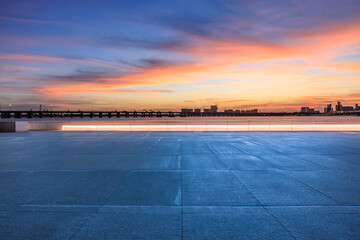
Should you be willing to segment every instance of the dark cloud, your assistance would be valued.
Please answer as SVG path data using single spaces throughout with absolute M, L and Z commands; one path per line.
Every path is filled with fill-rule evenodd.
M 115 47 L 124 47 L 145 48 L 163 50 L 176 50 L 181 49 L 185 47 L 189 44 L 189 42 L 182 40 L 178 39 L 166 38 L 134 38 L 118 36 L 107 36 L 109 37 L 104 37 L 100 39 L 100 43 L 108 46 Z
M 140 59 L 139 62 L 139 66 L 141 66 L 141 68 L 145 70 L 151 68 L 158 68 L 175 66 L 179 66 L 187 64 L 189 64 L 189 62 L 185 62 L 169 60 L 165 59 L 151 58 L 148 58 L 144 59 Z
M 179 66 L 187 64 L 189 64 L 189 62 L 179 61 L 170 60 L 166 59 L 154 58 L 143 58 L 145 59 L 140 59 L 135 62 L 131 62 L 120 59 L 116 59 L 121 63 L 134 68 L 140 71 L 145 71 L 152 68 L 157 68 L 175 66 Z
M 356 0 L 346 0 L 342 3 L 337 0 L 323 0 L 315 1 L 311 0 L 297 1 L 284 1 L 280 0 L 268 1 L 236 1 L 228 0 L 222 1 L 218 1 L 207 1 L 209 5 L 209 9 L 203 11 L 199 11 L 195 8 L 185 13 L 181 11 L 155 17 L 151 17 L 145 20 L 179 33 L 186 37 L 190 37 L 201 38 L 209 40 L 243 41 L 243 40 L 272 41 L 278 40 L 284 37 L 302 34 L 312 34 L 327 30 L 343 21 L 359 21 L 360 3 Z
M 102 72 L 90 70 L 78 69 L 73 74 L 65 75 L 41 75 L 41 79 L 42 79 L 49 82 L 53 82 L 74 83 L 99 83 L 99 84 L 108 82 L 106 79 L 110 78 L 114 76 L 120 76 L 124 73 L 117 73 L 119 74 L 111 73 L 107 71 Z
M 338 26 L 343 21 L 360 18 L 356 11 L 360 9 L 360 5 L 352 0 L 345 0 L 346 4 L 339 4 L 339 1 L 331 0 L 327 1 L 321 0 L 315 2 L 310 0 L 298 1 L 283 1 L 279 0 L 269 1 L 254 1 L 210 0 L 205 3 L 194 3 L 186 1 L 176 11 L 167 9 L 167 4 L 163 4 L 166 11 L 159 12 L 153 9 L 140 17 L 133 20 L 138 25 L 155 28 L 155 32 L 151 36 L 131 37 L 131 35 L 120 35 L 101 37 L 99 42 L 104 45 L 114 47 L 128 47 L 181 52 L 181 50 L 204 44 L 210 41 L 236 42 L 249 44 L 266 42 L 273 43 L 283 43 L 285 38 L 290 38 L 315 34 Z M 159 28 L 166 31 L 171 31 L 171 35 L 162 33 Z M 327 4 L 331 7 L 323 7 Z
M 57 56 L 62 59 L 73 60 L 86 60 L 86 58 L 80 56 L 70 55 L 64 54 L 59 55 Z
M 114 82 L 114 78 L 117 83 L 124 82 L 129 82 L 125 77 L 135 75 L 137 72 L 111 71 L 108 69 L 100 67 L 90 67 L 88 68 L 80 68 L 70 74 L 65 75 L 49 74 L 42 74 L 36 78 L 30 78 L 31 81 L 40 82 L 44 85 L 48 85 L 60 83 L 69 84 L 82 83 L 101 84 L 105 84 L 109 83 Z M 166 67 L 177 66 L 181 66 L 188 63 L 156 58 L 147 58 L 138 60 L 134 63 L 126 62 L 128 61 L 118 60 L 118 61 L 131 67 L 135 69 L 139 72 L 144 73 L 149 70 L 154 69 L 160 69 Z M 123 80 L 119 79 L 122 78 Z
M 175 16 L 170 16 L 158 19 L 156 22 L 163 25 L 173 29 L 174 30 L 190 35 L 202 37 L 210 37 L 213 35 L 213 31 L 212 27 L 213 27 L 216 19 L 210 16 L 203 17 L 194 15 L 192 16 L 182 15 L 179 15 Z

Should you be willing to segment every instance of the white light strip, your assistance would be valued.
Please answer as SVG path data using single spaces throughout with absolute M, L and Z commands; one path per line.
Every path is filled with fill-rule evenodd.
M 304 125 L 63 125 L 62 128 L 63 131 L 360 131 L 360 124 L 331 124 L 313 125 L 308 124 Z

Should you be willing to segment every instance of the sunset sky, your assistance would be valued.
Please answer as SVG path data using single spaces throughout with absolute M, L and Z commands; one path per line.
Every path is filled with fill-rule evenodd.
M 0 0 L 0 102 L 4 110 L 12 103 L 13 109 L 38 109 L 39 104 L 46 106 L 53 105 L 53 109 L 95 109 L 140 110 L 144 109 L 177 110 L 181 107 L 202 108 L 217 103 L 221 110 L 231 108 L 244 109 L 257 108 L 261 111 L 290 111 L 299 110 L 300 106 L 322 107 L 329 101 L 343 99 L 346 106 L 360 101 L 360 0 L 304 0 L 300 1 L 214 0 L 194 0 L 70 1 L 36 1 Z

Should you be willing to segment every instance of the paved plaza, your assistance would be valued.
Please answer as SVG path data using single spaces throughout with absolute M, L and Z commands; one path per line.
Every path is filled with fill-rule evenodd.
M 277 239 L 360 239 L 360 133 L 302 132 L 216 132 L 130 132 L 26 132 L 22 133 L 0 133 L 0 239 Z

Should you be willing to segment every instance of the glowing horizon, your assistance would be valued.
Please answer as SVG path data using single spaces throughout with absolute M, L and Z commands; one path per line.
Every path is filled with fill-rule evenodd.
M 217 104 L 222 109 L 249 109 L 256 108 L 262 111 L 297 111 L 302 106 L 315 107 L 318 111 L 329 101 L 344 100 L 344 106 L 360 102 L 360 10 L 360 3 L 354 0 L 284 1 L 133 1 L 83 2 L 71 3 L 61 2 L 17 1 L 0 1 L 0 101 L 4 110 L 10 103 L 14 109 L 37 109 L 40 103 L 44 108 L 63 109 L 113 109 L 140 110 L 144 109 L 177 110 L 181 107 L 202 108 Z

